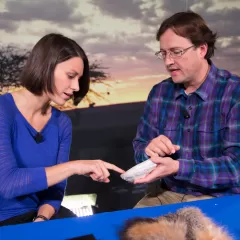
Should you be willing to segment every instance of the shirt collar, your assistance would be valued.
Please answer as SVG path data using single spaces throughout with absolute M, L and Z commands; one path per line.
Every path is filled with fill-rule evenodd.
M 187 97 L 187 94 L 185 93 L 183 84 L 176 84 L 175 90 L 176 88 L 175 93 L 175 97 L 174 95 L 175 99 L 175 100 L 181 96 Z
M 217 70 L 216 66 L 210 61 L 212 60 L 208 60 L 209 66 L 210 64 L 210 69 L 208 74 L 205 80 L 202 84 L 195 92 L 202 100 L 206 101 L 208 97 L 211 93 L 214 87 L 215 79 L 216 74 Z M 182 95 L 186 97 L 187 97 L 187 95 L 184 90 L 183 84 L 177 84 L 175 94 L 175 99 L 176 99 Z

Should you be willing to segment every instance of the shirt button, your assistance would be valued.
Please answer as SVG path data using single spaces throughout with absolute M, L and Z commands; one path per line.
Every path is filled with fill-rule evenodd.
M 187 132 L 190 132 L 190 129 L 187 129 Z

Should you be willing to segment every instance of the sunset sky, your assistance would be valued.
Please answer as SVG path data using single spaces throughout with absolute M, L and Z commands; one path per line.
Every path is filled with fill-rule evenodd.
M 195 0 L 98 0 L 0 0 L 0 43 L 4 45 L 13 44 L 30 50 L 36 42 L 44 35 L 51 32 L 61 33 L 76 40 L 85 50 L 91 62 L 97 60 L 107 67 L 112 80 L 108 103 L 139 101 L 145 100 L 152 86 L 168 76 L 161 61 L 155 58 L 154 53 L 159 50 L 159 44 L 155 39 L 156 31 L 163 20 L 175 12 L 182 11 L 188 8 L 202 15 L 213 30 L 218 32 L 219 38 L 217 44 L 217 50 L 213 61 L 218 67 L 227 69 L 240 75 L 239 65 L 240 59 L 240 29 L 239 25 L 240 7 L 240 0 L 207 0 L 201 1 Z M 100 91 L 107 91 L 101 86 L 94 86 Z M 102 100 L 98 105 L 104 104 Z

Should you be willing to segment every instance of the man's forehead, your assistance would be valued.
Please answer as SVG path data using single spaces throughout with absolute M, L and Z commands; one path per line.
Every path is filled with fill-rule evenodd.
M 188 44 L 192 44 L 190 40 L 184 37 L 177 35 L 173 30 L 169 29 L 167 31 L 162 34 L 159 40 L 160 45 L 160 49 L 164 49 L 179 48 L 186 47 L 190 45 Z

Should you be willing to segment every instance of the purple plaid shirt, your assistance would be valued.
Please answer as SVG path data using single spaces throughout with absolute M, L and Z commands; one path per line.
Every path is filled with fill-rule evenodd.
M 133 144 L 136 162 L 139 163 L 149 158 L 145 153 L 145 148 L 152 139 L 160 135 L 166 135 L 173 143 L 182 147 L 175 154 L 170 156 L 174 159 L 179 161 L 179 172 L 175 175 L 165 177 L 164 180 L 169 189 L 176 192 L 197 195 L 207 194 L 215 196 L 228 195 L 240 193 L 240 78 L 232 74 L 225 70 L 219 69 L 210 61 L 211 67 L 209 73 L 205 81 L 193 94 L 186 95 L 181 84 L 174 84 L 170 78 L 154 86 L 151 91 L 146 102 L 143 116 L 141 118 Z M 191 118 L 184 118 L 187 112 Z

